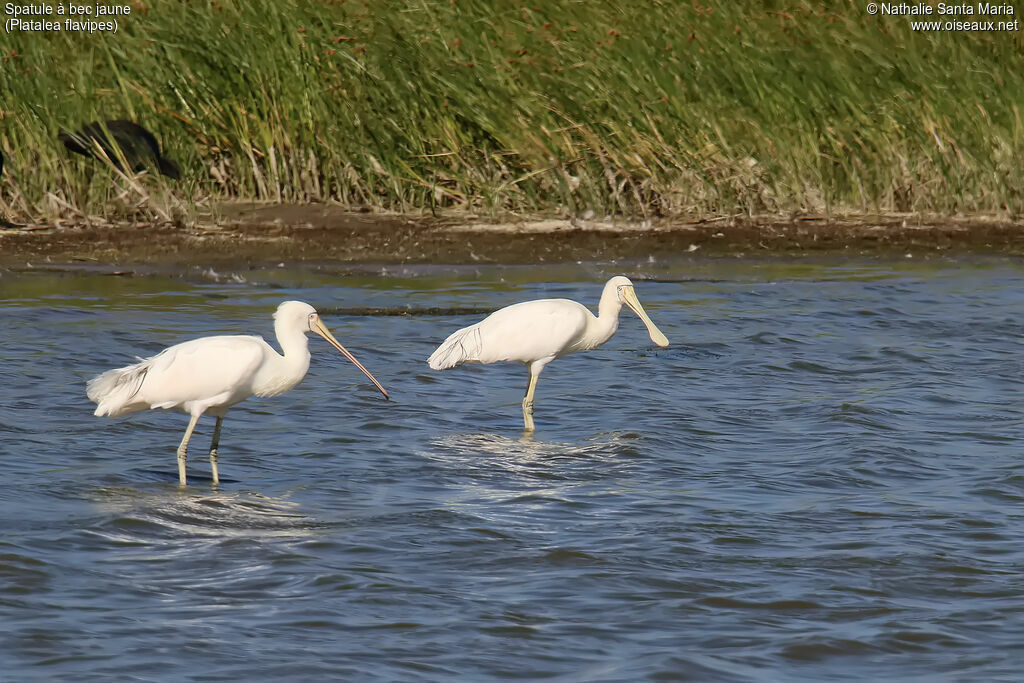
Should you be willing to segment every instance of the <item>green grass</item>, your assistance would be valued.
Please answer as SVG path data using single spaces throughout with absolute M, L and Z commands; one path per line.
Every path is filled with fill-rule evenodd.
M 0 181 L 0 209 L 15 217 L 188 217 L 206 203 L 229 199 L 340 203 L 358 208 L 412 212 L 454 208 L 495 214 L 536 213 L 690 217 L 791 212 L 996 212 L 1016 216 L 1024 210 L 1024 40 L 1021 33 L 913 33 L 908 17 L 869 17 L 862 2 L 745 2 L 554 0 L 524 3 L 511 0 L 398 1 L 360 0 L 214 0 L 187 2 L 141 0 L 116 35 L 14 33 L 4 36 L 0 69 L 0 142 L 9 170 Z M 152 129 L 185 174 L 174 186 L 149 175 L 133 186 L 94 161 L 70 157 L 55 139 L 60 130 L 102 118 L 131 118 Z

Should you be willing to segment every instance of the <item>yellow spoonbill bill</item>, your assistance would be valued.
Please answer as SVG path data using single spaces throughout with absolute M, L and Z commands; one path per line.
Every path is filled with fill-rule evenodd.
M 625 276 L 615 276 L 606 283 L 595 316 L 582 304 L 566 299 L 543 299 L 514 304 L 496 311 L 480 322 L 454 332 L 427 358 L 431 369 L 447 369 L 466 362 L 490 363 L 514 360 L 528 366 L 530 378 L 522 406 L 525 430 L 534 431 L 533 404 L 538 377 L 546 365 L 555 359 L 576 351 L 596 348 L 608 340 L 618 328 L 618 316 L 624 304 L 636 313 L 647 327 L 651 340 L 660 347 L 668 347 L 669 341 L 647 315 L 635 294 L 633 283 Z
M 321 336 L 344 355 L 366 375 L 387 399 L 387 391 L 360 362 L 335 339 L 311 305 L 297 301 L 286 301 L 279 305 L 274 315 L 275 334 L 284 355 L 279 353 L 260 336 L 211 336 L 180 343 L 136 364 L 102 373 L 87 382 L 87 395 L 97 406 L 94 415 L 115 417 L 154 408 L 177 409 L 190 415 L 191 419 L 177 451 L 180 486 L 186 485 L 185 465 L 188 443 L 199 418 L 206 412 L 216 417 L 210 452 L 213 484 L 218 483 L 217 452 L 223 418 L 230 407 L 254 395 L 262 397 L 280 395 L 295 387 L 306 375 L 310 362 L 306 333 L 313 332 Z

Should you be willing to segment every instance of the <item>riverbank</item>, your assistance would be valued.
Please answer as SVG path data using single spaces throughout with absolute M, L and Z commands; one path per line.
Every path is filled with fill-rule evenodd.
M 0 230 L 0 265 L 8 267 L 86 262 L 116 266 L 128 264 L 181 265 L 273 265 L 281 262 L 394 263 L 544 263 L 589 260 L 657 260 L 685 255 L 797 255 L 817 253 L 926 255 L 953 252 L 1024 254 L 1024 222 L 997 216 L 945 217 L 894 214 L 829 218 L 819 216 L 732 218 L 698 221 L 662 220 L 645 221 L 575 220 L 539 217 L 498 222 L 466 215 L 428 216 L 354 213 L 333 205 L 279 205 L 247 203 L 219 206 L 219 220 L 192 226 L 112 224 L 98 222 L 56 226 L 32 225 Z
M 690 217 L 869 213 L 1022 214 L 1024 178 L 1024 70 L 1020 69 L 1021 31 L 915 31 L 906 16 L 871 15 L 862 3 L 735 3 L 506 2 L 284 3 L 259 0 L 244 3 L 164 2 L 136 7 L 115 33 L 15 32 L 5 35 L 4 69 L 0 69 L 0 147 L 7 161 L 0 182 L 0 214 L 20 223 L 97 216 L 113 221 L 182 215 L 189 224 L 197 206 L 228 201 L 314 202 L 402 214 L 454 210 L 481 215 L 595 215 Z M 152 176 L 137 183 L 122 182 L 95 160 L 71 155 L 57 135 L 102 119 L 131 119 L 153 131 L 164 153 L 181 168 L 181 180 Z

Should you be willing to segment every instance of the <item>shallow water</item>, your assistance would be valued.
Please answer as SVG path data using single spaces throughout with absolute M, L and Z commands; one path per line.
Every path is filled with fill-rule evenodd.
M 990 258 L 931 261 L 696 261 L 505 268 L 288 269 L 115 277 L 93 270 L 0 272 L 0 391 L 4 476 L 0 488 L 0 670 L 12 680 L 580 680 L 1018 680 L 1024 670 L 1024 545 L 1022 261 Z M 225 420 L 218 489 L 212 489 L 204 456 L 213 420 L 201 421 L 189 462 L 190 486 L 178 490 L 174 452 L 188 418 L 161 410 L 117 420 L 94 418 L 83 384 L 92 375 L 196 335 L 271 332 L 270 313 L 289 297 L 313 302 L 335 334 L 383 383 L 394 399 L 385 403 L 357 370 L 318 338 L 312 338 L 313 364 L 305 382 L 284 397 L 242 403 Z M 603 348 L 553 362 L 538 383 L 535 436 L 523 437 L 519 406 L 527 375 L 520 365 L 471 366 L 433 373 L 423 360 L 448 333 L 501 306 L 529 298 L 570 297 L 594 306 L 604 279 L 621 271 L 635 277 L 639 298 L 673 345 L 657 351 L 636 317 L 624 310 L 619 331 Z

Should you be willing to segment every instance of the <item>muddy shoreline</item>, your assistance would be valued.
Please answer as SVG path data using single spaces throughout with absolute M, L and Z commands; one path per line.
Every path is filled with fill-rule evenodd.
M 239 205 L 224 206 L 216 220 L 193 227 L 135 225 L 13 226 L 0 230 L 0 265 L 15 266 L 30 263 L 70 263 L 180 265 L 269 265 L 285 262 L 394 263 L 545 263 L 590 260 L 668 258 L 684 255 L 799 255 L 832 253 L 854 255 L 914 254 L 921 255 L 955 252 L 1024 255 L 1024 222 L 989 216 L 928 218 L 917 215 L 858 216 L 838 218 L 807 216 L 791 218 L 726 218 L 702 221 L 656 220 L 647 222 L 549 219 L 542 218 L 495 223 L 479 218 L 358 214 L 334 206 Z

